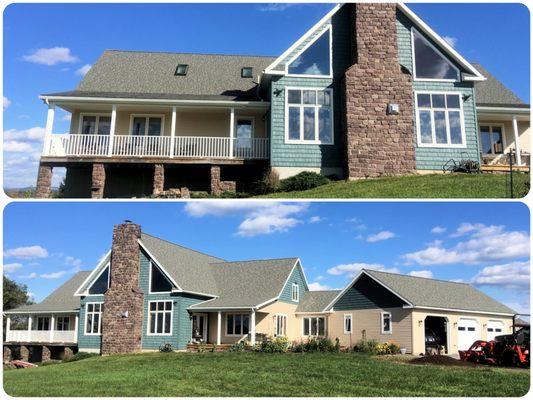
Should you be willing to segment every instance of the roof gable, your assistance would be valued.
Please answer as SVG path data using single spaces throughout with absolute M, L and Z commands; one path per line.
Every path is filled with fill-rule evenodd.
M 296 309 L 296 313 L 319 313 L 323 312 L 325 308 L 341 291 L 339 290 L 328 290 L 326 291 L 307 291 L 303 294 L 300 302 Z
M 526 108 L 530 105 L 525 103 L 500 81 L 480 64 L 474 63 L 473 65 L 488 79 L 485 81 L 476 83 L 475 87 L 476 101 L 476 105 L 481 106 L 517 107 Z

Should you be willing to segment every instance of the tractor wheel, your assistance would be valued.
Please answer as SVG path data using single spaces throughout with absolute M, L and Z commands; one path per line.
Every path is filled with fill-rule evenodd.
M 516 367 L 520 365 L 520 363 L 519 359 L 517 355 L 514 351 L 508 351 L 503 353 L 502 358 L 502 364 L 507 367 Z

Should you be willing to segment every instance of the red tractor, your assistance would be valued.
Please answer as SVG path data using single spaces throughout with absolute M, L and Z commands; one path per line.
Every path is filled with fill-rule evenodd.
M 471 347 L 465 351 L 459 351 L 460 359 L 464 361 L 494 365 L 505 366 L 526 367 L 530 367 L 530 323 L 522 320 L 518 318 L 519 313 L 513 316 L 513 333 L 509 335 L 503 335 L 495 337 L 494 340 L 489 341 L 479 340 L 473 343 Z M 526 316 L 524 313 L 520 315 Z

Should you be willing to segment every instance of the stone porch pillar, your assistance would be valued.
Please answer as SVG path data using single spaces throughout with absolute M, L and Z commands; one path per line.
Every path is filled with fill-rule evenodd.
M 104 164 L 98 163 L 94 163 L 92 167 L 92 172 L 91 195 L 92 198 L 99 199 L 103 198 L 105 183 L 105 169 Z
M 74 353 L 71 347 L 65 347 L 64 350 L 62 357 L 63 360 L 72 358 L 74 355 Z
M 29 360 L 29 347 L 24 345 L 21 345 L 20 348 L 20 360 L 28 362 Z
M 221 181 L 221 166 L 211 165 L 211 194 L 218 196 L 225 192 L 236 192 L 236 181 Z
M 10 362 L 12 359 L 12 351 L 10 347 L 8 346 L 3 346 L 3 362 L 6 363 Z
M 41 162 L 39 165 L 37 181 L 36 188 L 36 198 L 49 198 L 51 193 L 51 189 L 53 170 L 52 166 L 48 165 L 43 165 Z
M 42 348 L 42 362 L 50 361 L 51 359 L 51 352 L 49 347 L 43 345 Z
M 164 165 L 162 164 L 155 164 L 154 167 L 153 189 L 153 195 L 156 196 L 160 194 L 160 193 L 164 191 Z

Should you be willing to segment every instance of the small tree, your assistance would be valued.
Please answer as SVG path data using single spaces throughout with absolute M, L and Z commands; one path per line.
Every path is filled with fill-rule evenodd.
M 33 302 L 28 295 L 27 286 L 16 282 L 3 275 L 3 310 L 5 311 L 24 305 L 33 304 Z M 24 323 L 23 319 L 19 317 L 14 317 L 16 318 L 12 318 L 12 326 L 16 328 Z M 3 320 L 3 324 L 4 340 L 5 338 L 6 317 Z

